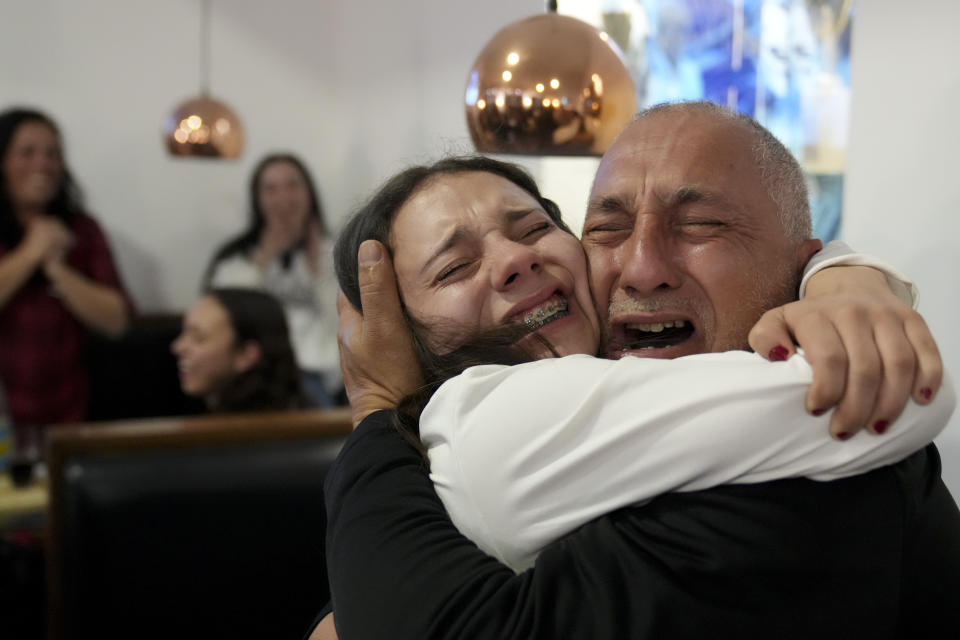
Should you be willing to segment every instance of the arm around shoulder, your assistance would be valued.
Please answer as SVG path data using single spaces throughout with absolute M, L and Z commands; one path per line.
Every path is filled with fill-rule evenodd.
M 442 386 L 421 418 L 421 434 L 430 454 L 432 479 L 455 524 L 485 551 L 517 570 L 531 566 L 537 553 L 547 544 L 600 515 L 674 491 L 698 490 L 728 483 L 754 483 L 779 478 L 809 476 L 826 479 L 850 475 L 895 462 L 930 442 L 944 427 L 955 402 L 952 393 L 945 393 L 928 408 L 913 404 L 886 437 L 863 434 L 850 443 L 831 439 L 826 428 L 831 416 L 813 417 L 803 410 L 803 398 L 813 373 L 800 355 L 785 363 L 769 363 L 752 353 L 705 354 L 671 361 L 629 358 L 617 362 L 581 357 L 545 360 L 516 367 L 481 366 Z

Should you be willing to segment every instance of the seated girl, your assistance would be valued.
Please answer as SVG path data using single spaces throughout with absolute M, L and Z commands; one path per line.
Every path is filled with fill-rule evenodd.
M 185 318 L 182 333 L 172 344 L 171 349 L 177 357 L 182 390 L 188 395 L 203 398 L 211 412 L 238 412 L 306 408 L 309 404 L 301 388 L 301 380 L 290 341 L 284 312 L 279 303 L 270 295 L 256 290 L 240 288 L 223 288 L 208 290 L 194 305 Z

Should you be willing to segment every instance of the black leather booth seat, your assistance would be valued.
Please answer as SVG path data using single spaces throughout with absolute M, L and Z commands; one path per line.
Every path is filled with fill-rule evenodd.
M 56 638 L 252 638 L 299 639 L 328 597 L 324 552 L 325 513 L 322 481 L 350 429 L 347 413 L 314 411 L 252 416 L 210 417 L 59 429 L 51 436 L 52 542 L 50 570 L 52 630 Z
M 171 344 L 181 331 L 182 315 L 176 313 L 164 314 L 157 313 L 135 317 L 124 335 L 118 338 L 106 338 L 90 332 L 87 364 L 90 377 L 90 401 L 87 420 L 92 421 L 131 419 L 162 416 L 178 416 L 203 413 L 206 408 L 201 400 L 186 396 L 180 388 L 176 359 L 171 350 Z

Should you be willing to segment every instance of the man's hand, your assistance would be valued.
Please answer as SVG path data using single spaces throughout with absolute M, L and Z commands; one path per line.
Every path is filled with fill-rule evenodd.
M 865 426 L 875 433 L 883 433 L 900 414 L 910 396 L 921 405 L 929 402 L 941 385 L 942 363 L 937 346 L 923 319 L 891 291 L 882 273 L 869 267 L 832 267 L 811 277 L 804 299 L 768 311 L 751 331 L 748 342 L 756 352 L 773 360 L 783 360 L 794 353 L 794 341 L 801 346 L 814 371 L 814 379 L 806 398 L 806 409 L 816 416 L 837 405 L 829 429 L 836 438 L 845 439 Z
M 367 415 L 377 410 L 395 408 L 402 399 L 416 390 L 422 383 L 422 373 L 417 358 L 412 336 L 403 315 L 392 264 L 383 245 L 377 241 L 369 240 L 361 244 L 358 254 L 358 277 L 363 315 L 355 309 L 340 292 L 337 305 L 339 318 L 338 341 L 340 352 L 340 364 L 347 395 L 352 409 L 354 428 Z

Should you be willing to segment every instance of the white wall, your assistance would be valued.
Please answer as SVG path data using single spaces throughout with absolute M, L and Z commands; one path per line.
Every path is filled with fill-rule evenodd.
M 442 153 L 472 151 L 463 113 L 463 95 L 470 66 L 484 44 L 498 29 L 519 18 L 543 10 L 540 0 L 451 1 L 443 0 L 349 0 L 214 0 L 212 8 L 212 93 L 234 107 L 247 127 L 247 148 L 239 162 L 168 158 L 159 138 L 162 120 L 175 105 L 198 91 L 198 38 L 199 0 L 0 0 L 0 109 L 16 104 L 32 104 L 51 113 L 64 129 L 69 161 L 87 194 L 90 207 L 107 228 L 128 286 L 142 310 L 183 309 L 194 298 L 202 271 L 214 246 L 244 223 L 246 180 L 255 161 L 270 150 L 291 149 L 303 156 L 313 170 L 334 228 L 378 183 L 408 163 L 432 159 Z
M 470 148 L 461 101 L 468 69 L 485 42 L 503 25 L 543 9 L 541 0 L 349 0 L 216 0 L 213 5 L 212 91 L 237 109 L 247 128 L 247 149 L 241 161 L 220 163 L 167 157 L 160 141 L 160 122 L 175 103 L 197 92 L 199 0 L 0 0 L 0 107 L 30 103 L 50 112 L 65 129 L 69 160 L 87 193 L 90 207 L 108 229 L 125 278 L 142 310 L 183 309 L 193 300 L 203 268 L 214 245 L 244 224 L 246 179 L 256 158 L 273 149 L 293 149 L 312 166 L 334 226 L 379 182 L 405 164 Z M 949 367 L 960 372 L 960 337 L 950 324 L 958 308 L 960 178 L 955 177 L 960 131 L 954 111 L 960 100 L 960 40 L 960 4 L 951 0 L 873 0 L 857 4 L 853 45 L 853 115 L 844 237 L 855 246 L 892 260 L 915 278 L 923 291 L 922 309 L 937 335 Z M 525 160 L 577 226 L 595 164 L 594 160 Z M 957 419 L 940 441 L 949 483 L 960 494 L 960 426 Z
M 920 308 L 937 337 L 947 365 L 960 377 L 960 337 L 955 324 L 960 305 L 960 167 L 957 152 L 960 147 L 960 64 L 960 40 L 956 31 L 960 21 L 960 4 L 954 0 L 927 0 L 915 3 L 898 0 L 873 0 L 858 3 L 854 26 L 852 64 L 853 100 L 851 135 L 843 237 L 854 246 L 886 258 L 910 274 L 922 288 Z M 944 475 L 954 494 L 960 497 L 960 415 L 956 415 L 938 442 L 944 462 Z

